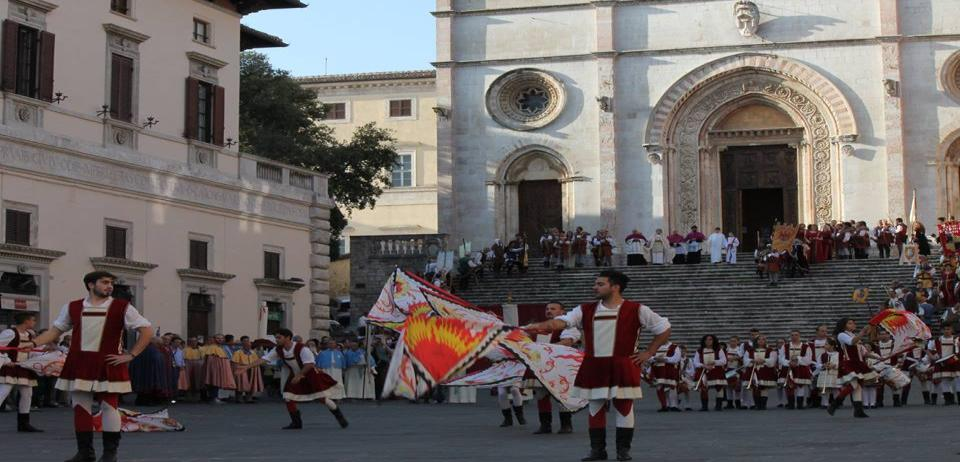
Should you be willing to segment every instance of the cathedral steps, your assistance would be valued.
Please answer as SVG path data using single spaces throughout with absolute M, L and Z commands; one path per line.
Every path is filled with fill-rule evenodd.
M 783 278 L 778 286 L 772 288 L 766 280 L 758 279 L 752 258 L 743 258 L 736 265 L 714 264 L 617 267 L 632 279 L 625 296 L 648 305 L 672 321 L 675 341 L 692 344 L 704 333 L 714 333 L 724 339 L 732 335 L 746 335 L 754 326 L 773 338 L 785 337 L 791 329 L 800 329 L 804 336 L 810 336 L 818 324 L 833 325 L 841 316 L 850 316 L 862 323 L 869 315 L 868 307 L 852 301 L 852 290 L 861 287 L 870 288 L 870 305 L 875 309 L 887 301 L 885 287 L 895 280 L 907 285 L 912 279 L 913 266 L 900 266 L 892 259 L 880 259 L 833 261 L 814 265 L 807 277 Z M 598 267 L 566 269 L 562 273 L 542 267 L 539 261 L 533 261 L 526 275 L 488 275 L 478 284 L 473 282 L 468 290 L 457 293 L 478 306 L 510 303 L 545 303 L 550 300 L 557 300 L 570 307 L 590 299 Z

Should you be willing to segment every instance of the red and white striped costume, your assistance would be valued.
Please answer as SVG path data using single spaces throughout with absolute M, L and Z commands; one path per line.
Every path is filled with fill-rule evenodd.
M 796 344 L 789 342 L 782 347 L 779 352 L 779 356 L 781 367 L 789 370 L 789 374 L 791 374 L 793 384 L 797 386 L 806 386 L 811 385 L 813 373 L 810 366 L 813 362 L 813 350 L 808 343 L 804 343 Z M 793 358 L 797 359 L 796 365 L 790 365 Z M 787 381 L 789 386 L 790 380 Z
M 295 343 L 288 349 L 275 348 L 261 358 L 270 364 L 282 358 L 281 384 L 282 394 L 285 401 L 306 402 L 326 398 L 331 394 L 328 390 L 337 385 L 336 381 L 322 371 L 315 367 L 298 382 L 294 384 L 290 379 L 301 372 L 306 364 L 315 364 L 315 358 L 311 350 L 300 343 Z
M 682 357 L 681 352 L 677 345 L 670 342 L 667 342 L 659 348 L 654 357 L 654 361 L 651 367 L 651 375 L 654 381 L 657 386 L 677 388 L 679 377 L 678 365 Z
M 645 326 L 656 336 L 670 329 L 669 321 L 655 313 L 648 307 L 635 302 L 625 300 L 620 307 L 608 308 L 599 303 L 592 303 L 580 305 L 570 312 L 557 318 L 565 322 L 568 327 L 580 328 L 583 332 L 585 356 L 574 383 L 574 394 L 586 399 L 638 399 L 642 397 L 640 367 L 634 363 L 631 357 L 636 351 L 637 342 L 640 332 Z
M 695 376 L 699 383 L 699 387 L 724 387 L 727 385 L 726 372 L 724 367 L 727 363 L 727 357 L 723 350 L 716 351 L 711 348 L 706 348 L 697 350 L 693 360 L 696 371 Z
M 101 393 L 127 393 L 132 392 L 127 364 L 114 366 L 106 364 L 106 356 L 122 353 L 122 337 L 124 330 L 149 327 L 150 323 L 137 312 L 135 308 L 126 301 L 110 297 L 100 306 L 92 306 L 87 299 L 73 301 L 62 307 L 60 315 L 53 323 L 54 327 L 63 332 L 72 331 L 68 356 L 56 386 L 59 390 Z
M 745 366 L 749 366 L 745 369 L 742 379 L 748 386 L 766 388 L 772 388 L 777 386 L 778 374 L 776 367 L 778 363 L 777 352 L 775 348 L 771 347 L 767 347 L 763 349 L 758 348 L 751 351 L 749 355 L 745 355 Z
M 877 373 L 866 364 L 860 345 L 854 342 L 855 334 L 848 332 L 842 332 L 837 335 L 837 339 L 840 344 L 840 365 L 838 377 L 841 384 L 846 384 L 853 381 L 869 381 L 877 378 Z
M 10 361 L 0 368 L 0 384 L 15 385 L 33 387 L 37 386 L 37 374 L 30 370 L 13 364 L 28 359 L 29 351 L 9 351 L 0 351 L 0 355 L 6 356 Z M 8 348 L 18 348 L 21 342 L 33 341 L 34 335 L 29 332 L 20 332 L 15 328 L 10 328 L 0 332 L 0 346 Z
M 957 355 L 960 350 L 957 336 L 949 337 L 942 336 L 930 341 L 928 348 L 933 354 L 934 364 L 932 368 L 932 378 L 936 381 L 951 379 L 960 376 L 960 359 Z M 950 358 L 945 360 L 943 358 Z

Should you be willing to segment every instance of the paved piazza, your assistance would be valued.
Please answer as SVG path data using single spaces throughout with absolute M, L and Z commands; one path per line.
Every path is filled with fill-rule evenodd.
M 482 396 L 478 405 L 415 405 L 397 401 L 382 403 L 344 403 L 345 412 L 352 426 L 341 431 L 326 410 L 319 405 L 303 406 L 306 428 L 300 432 L 279 430 L 288 421 L 281 403 L 221 406 L 182 404 L 171 408 L 171 413 L 188 428 L 183 433 L 125 434 L 120 448 L 123 461 L 308 461 L 342 462 L 363 461 L 577 461 L 588 451 L 585 411 L 575 415 L 575 434 L 532 436 L 536 422 L 535 407 L 528 401 L 526 408 L 527 426 L 498 429 L 500 416 L 493 397 Z M 854 420 L 849 405 L 832 418 L 820 410 L 788 411 L 776 409 L 765 411 L 688 412 L 662 415 L 654 412 L 655 400 L 652 396 L 640 402 L 633 453 L 635 460 L 716 461 L 908 460 L 917 461 L 958 460 L 960 440 L 948 436 L 960 421 L 960 407 L 924 407 L 917 405 L 899 409 L 889 408 L 870 411 L 871 419 Z M 65 409 L 43 410 L 34 414 L 34 421 L 47 433 L 21 436 L 14 433 L 15 415 L 0 413 L 0 442 L 9 443 L 16 438 L 17 444 L 3 444 L 5 460 L 62 461 L 73 454 L 72 415 Z M 612 450 L 613 435 L 608 433 L 608 450 Z M 920 400 L 919 392 L 910 397 L 914 403 Z M 94 444 L 100 452 L 99 436 Z

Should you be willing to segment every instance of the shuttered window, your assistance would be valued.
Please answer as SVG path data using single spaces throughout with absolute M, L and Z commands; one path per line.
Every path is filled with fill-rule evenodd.
M 222 87 L 190 77 L 186 82 L 186 92 L 185 137 L 204 142 L 222 146 L 224 142 L 224 109 L 225 91 Z
M 189 249 L 189 264 L 191 269 L 208 270 L 208 243 L 204 241 L 194 240 L 191 239 Z
M 127 229 L 125 228 L 114 226 L 106 226 L 106 250 L 105 257 L 126 259 L 127 257 L 126 251 L 127 235 Z
M 281 257 L 281 253 L 265 251 L 264 254 L 264 278 L 271 279 L 280 279 L 281 275 L 280 269 Z
M 110 114 L 113 119 L 129 122 L 133 121 L 133 81 L 134 61 L 130 58 L 116 54 L 112 54 L 111 67 L 111 89 Z
M 5 242 L 11 244 L 15 244 L 27 246 L 31 245 L 30 239 L 31 215 L 29 212 L 7 209 L 5 215 Z
M 125 15 L 129 15 L 130 11 L 129 4 L 129 0 L 111 0 L 111 10 L 118 13 Z
M 0 85 L 4 91 L 10 91 L 28 97 L 51 101 L 53 97 L 53 79 L 55 44 L 55 35 L 9 20 L 4 20 L 2 35 L 2 60 Z
M 408 117 L 412 116 L 412 100 L 405 99 L 403 100 L 391 100 L 389 103 L 389 117 L 395 118 L 396 117 Z

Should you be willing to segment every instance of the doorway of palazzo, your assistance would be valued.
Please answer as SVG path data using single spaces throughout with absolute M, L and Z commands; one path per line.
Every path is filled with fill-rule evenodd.
M 562 228 L 562 184 L 556 180 L 521 181 L 518 186 L 518 206 L 519 228 L 520 232 L 525 233 L 529 247 L 529 253 L 531 257 L 543 257 L 539 244 L 539 239 L 545 229 L 555 228 Z M 512 239 L 511 235 L 508 239 Z
M 753 251 L 770 237 L 775 223 L 798 223 L 798 181 L 797 150 L 786 145 L 765 145 L 761 146 L 731 146 L 721 153 L 722 217 L 724 232 L 733 232 L 740 238 L 742 251 Z
M 187 310 L 187 333 L 188 337 L 202 337 L 206 338 L 211 335 L 210 328 L 212 314 L 214 310 L 214 303 L 211 295 L 196 293 L 192 293 L 188 295 Z

